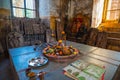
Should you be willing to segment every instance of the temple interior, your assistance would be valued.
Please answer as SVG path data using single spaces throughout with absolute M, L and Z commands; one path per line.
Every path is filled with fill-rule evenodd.
M 46 56 L 48 59 L 49 63 L 43 68 L 41 69 L 49 70 L 50 68 L 50 72 L 52 72 L 56 71 L 57 74 L 57 68 L 55 67 L 55 70 L 52 70 L 52 66 L 54 67 L 53 65 L 60 65 L 62 69 L 64 67 L 65 67 L 65 63 L 68 65 L 69 63 L 79 59 L 75 57 L 76 59 L 72 61 L 73 60 L 68 60 L 68 62 L 64 62 L 64 65 L 52 62 L 50 58 L 49 60 L 49 55 L 56 56 L 62 56 L 62 54 L 68 58 L 70 53 L 70 51 L 68 51 L 68 46 L 70 46 L 69 48 L 71 49 L 71 47 L 76 47 L 71 50 L 75 51 L 76 51 L 72 53 L 78 54 L 76 50 L 77 48 L 81 54 L 83 53 L 85 57 L 85 60 L 92 61 L 91 59 L 87 58 L 86 57 L 94 58 L 93 62 L 97 61 L 98 60 L 105 62 L 103 63 L 101 62 L 102 66 L 103 65 L 107 64 L 106 73 L 104 79 L 99 78 L 95 79 L 73 79 L 75 80 L 119 80 L 120 78 L 120 72 L 119 68 L 120 58 L 120 0 L 0 0 L 0 80 L 37 80 L 39 79 L 31 79 L 24 77 L 25 75 L 21 72 L 25 69 L 27 70 L 22 61 L 21 60 L 17 58 L 22 58 L 28 62 L 28 59 L 34 58 L 28 54 L 27 53 L 33 54 L 31 53 L 36 52 L 38 51 L 33 51 L 34 46 L 38 45 L 40 49 L 40 54 L 42 54 L 46 53 L 45 48 L 49 49 L 48 46 L 46 48 L 46 44 L 53 45 L 53 42 L 55 46 L 52 46 L 52 49 L 56 49 L 57 45 L 57 49 L 61 49 L 61 51 L 55 50 L 57 51 L 53 50 L 57 53 L 52 53 Z M 73 80 L 60 74 L 61 77 L 63 76 L 63 79 L 59 77 L 57 75 L 54 79 L 54 77 L 49 75 L 55 75 L 55 73 L 50 73 L 46 74 L 47 76 L 43 79 L 40 78 L 39 80 Z M 107 73 L 111 67 L 109 69 L 107 66 L 112 65 L 117 66 L 113 72 L 116 71 L 113 75 L 111 69 L 111 73 L 109 76 Z M 19 69 L 20 65 L 24 65 L 23 66 Z M 50 65 L 51 67 L 45 67 Z M 24 56 L 22 57 L 17 57 L 19 56 Z M 36 72 L 38 71 L 35 68 Z M 65 58 L 61 58 L 62 60 Z M 58 70 L 58 74 L 59 76 L 59 72 Z M 91 49 L 96 48 L 93 50 Z M 30 47 L 33 46 L 33 48 Z M 51 49 L 50 52 L 52 51 Z

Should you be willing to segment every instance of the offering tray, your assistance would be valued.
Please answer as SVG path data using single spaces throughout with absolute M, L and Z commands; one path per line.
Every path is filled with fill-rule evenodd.
M 46 57 L 42 56 L 33 58 L 31 60 L 30 59 L 28 65 L 32 67 L 39 67 L 43 66 L 48 63 L 48 59 Z
M 61 42 L 61 45 L 59 42 L 58 44 L 51 46 L 48 45 L 47 47 L 43 49 L 43 54 L 48 58 L 52 60 L 59 61 L 68 61 L 68 59 L 71 59 L 77 56 L 79 52 L 79 50 L 75 48 L 74 48 L 71 46 L 64 46 Z

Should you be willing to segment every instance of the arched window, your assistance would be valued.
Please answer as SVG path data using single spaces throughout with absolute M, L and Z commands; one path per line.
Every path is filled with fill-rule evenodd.
M 15 17 L 22 17 L 35 18 L 36 16 L 36 11 L 35 0 L 12 0 L 11 4 L 12 2 L 12 15 Z

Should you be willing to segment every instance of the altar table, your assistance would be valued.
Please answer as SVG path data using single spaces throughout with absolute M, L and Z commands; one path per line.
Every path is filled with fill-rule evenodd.
M 62 70 L 63 68 L 76 60 L 80 59 L 93 64 L 100 65 L 101 67 L 101 65 L 105 66 L 105 71 L 106 69 L 105 76 L 105 80 L 118 80 L 115 77 L 117 74 L 119 70 L 117 69 L 119 69 L 120 59 L 120 52 L 118 52 L 110 50 L 100 48 L 87 45 L 74 42 L 67 41 L 66 43 L 68 46 L 72 45 L 74 47 L 80 50 L 80 54 L 76 57 L 67 61 L 62 63 L 60 62 L 56 62 L 49 60 L 48 64 L 44 65 L 46 66 L 34 68 L 33 67 L 32 71 L 38 73 L 41 71 L 44 71 L 48 73 L 44 75 L 45 79 L 46 80 L 72 80 L 72 79 L 68 77 L 63 74 L 63 70 Z M 13 72 L 15 80 L 29 80 L 29 79 L 26 75 L 25 71 L 28 67 L 28 61 L 33 58 L 36 57 L 43 55 L 42 53 L 42 49 L 46 46 L 43 46 L 39 51 L 35 51 L 34 48 L 34 46 L 24 46 L 26 47 L 21 47 L 17 48 L 9 49 L 9 53 L 10 57 L 11 65 Z M 37 77 L 35 80 L 39 80 Z

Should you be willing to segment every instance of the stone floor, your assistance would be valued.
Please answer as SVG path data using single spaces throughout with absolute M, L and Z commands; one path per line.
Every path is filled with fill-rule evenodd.
M 12 76 L 12 72 L 10 67 L 10 63 L 9 59 L 4 59 L 0 61 L 0 80 L 13 80 Z

